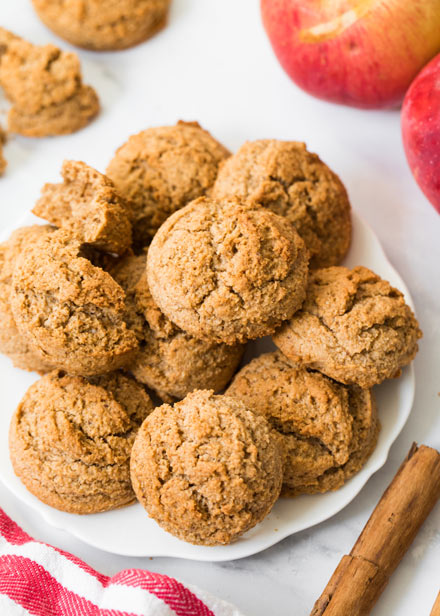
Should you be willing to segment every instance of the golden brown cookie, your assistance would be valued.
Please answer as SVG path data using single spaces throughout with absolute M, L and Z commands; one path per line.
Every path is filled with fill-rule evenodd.
M 131 225 L 130 220 L 131 212 L 128 205 L 116 192 L 114 185 L 107 177 L 80 161 L 71 161 L 65 160 L 61 171 L 64 182 L 59 184 L 45 184 L 42 190 L 42 195 L 32 210 L 34 214 L 46 220 L 56 226 L 68 229 L 80 240 L 91 245 L 100 250 L 118 254 L 122 254 L 131 246 Z
M 48 363 L 41 359 L 18 330 L 15 322 L 10 303 L 10 295 L 14 266 L 19 257 L 24 253 L 40 238 L 55 230 L 48 225 L 35 225 L 28 227 L 23 227 L 13 232 L 8 240 L 0 245 L 0 352 L 10 357 L 16 367 L 31 371 L 43 373 L 51 369 Z
M 126 293 L 127 316 L 126 321 L 131 330 L 135 332 L 139 342 L 140 348 L 133 363 L 129 367 L 137 380 L 145 384 L 156 392 L 163 401 L 168 402 L 183 398 L 194 389 L 212 389 L 217 392 L 225 387 L 233 375 L 240 361 L 244 351 L 244 345 L 232 345 L 218 344 L 194 338 L 177 327 L 159 310 L 149 291 L 146 274 L 146 254 L 137 256 L 127 255 L 110 273 Z
M 153 35 L 165 25 L 169 6 L 171 0 L 108 0 L 104 3 L 100 0 L 71 0 L 67 3 L 63 0 L 32 0 L 35 10 L 43 22 L 59 36 L 73 44 L 85 48 L 95 50 L 118 50 L 137 45 Z
M 282 438 L 285 452 L 282 495 L 292 496 L 304 493 L 324 492 L 337 489 L 363 466 L 374 447 L 377 439 L 378 423 L 375 404 L 371 392 L 355 386 L 344 386 L 317 372 L 310 371 L 303 367 L 292 364 L 278 351 L 259 356 L 241 369 L 225 393 L 239 400 L 248 408 L 265 417 Z
M 194 199 L 205 194 L 214 184 L 220 162 L 228 156 L 229 152 L 206 131 L 195 122 L 178 122 L 177 126 L 157 127 L 148 129 L 130 137 L 126 143 L 120 147 L 107 168 L 106 173 L 114 183 L 119 193 L 133 204 L 135 216 L 133 226 L 135 242 L 141 246 L 147 245 L 158 229 L 168 216 Z
M 135 334 L 128 329 L 124 320 L 125 308 L 125 293 L 108 273 L 93 265 L 81 252 L 81 243 L 62 228 L 39 240 L 18 262 L 14 270 L 11 295 L 11 307 L 19 330 L 33 346 L 42 359 L 48 359 L 51 364 L 72 374 L 87 376 L 105 373 L 122 367 L 131 361 L 138 347 Z
M 0 74 L 0 83 L 7 97 L 13 105 L 8 114 L 8 129 L 12 132 L 33 137 L 38 137 L 71 133 L 85 126 L 95 117 L 99 110 L 99 102 L 95 91 L 89 86 L 83 85 L 81 76 L 79 58 L 73 53 L 63 52 L 53 45 L 37 46 L 18 38 L 9 42 L 5 52 L 1 55 Z
M 3 155 L 3 146 L 6 141 L 6 136 L 1 126 L 0 127 L 0 176 L 2 175 L 7 165 L 7 161 L 5 159 Z
M 307 151 L 305 143 L 273 140 L 260 140 L 252 142 L 247 142 L 231 157 L 222 165 L 211 196 L 220 200 L 234 196 L 266 207 L 278 214 L 286 217 L 294 226 L 304 241 L 311 255 L 310 266 L 314 268 L 339 264 L 349 249 L 351 237 L 351 225 L 350 206 L 346 190 L 339 178 L 314 154 Z
M 131 461 L 131 479 L 136 496 L 152 518 L 167 531 L 184 540 L 195 544 L 210 545 L 228 544 L 261 521 L 270 511 L 279 494 L 282 480 L 282 453 L 278 441 L 265 419 L 249 410 L 240 402 L 225 396 L 214 396 L 212 391 L 200 390 L 192 393 L 172 407 L 168 405 L 159 406 L 142 424 L 133 447 Z
M 15 472 L 29 491 L 43 502 L 60 510 L 80 514 L 94 513 L 117 508 L 134 502 L 135 498 L 131 485 L 129 470 L 129 459 L 136 432 L 143 421 L 153 408 L 153 404 L 143 388 L 132 378 L 120 373 L 115 373 L 90 379 L 66 375 L 59 370 L 55 370 L 34 383 L 26 393 L 12 418 L 9 436 L 10 457 Z
M 277 331 L 273 337 L 275 343 L 288 358 L 311 368 L 316 369 L 342 383 L 353 384 L 368 388 L 386 379 L 399 376 L 402 367 L 410 363 L 418 350 L 417 340 L 423 335 L 413 314 L 400 292 L 367 268 L 359 266 L 351 270 L 344 267 L 334 267 L 317 270 L 311 273 L 304 305 L 296 314 Z
M 233 344 L 269 334 L 300 307 L 304 299 L 308 270 L 308 254 L 303 241 L 287 220 L 262 207 L 231 200 L 217 201 L 207 198 L 199 198 L 174 214 L 162 225 L 152 242 L 148 254 L 147 265 L 148 281 L 152 296 L 164 314 L 183 330 L 198 338 Z

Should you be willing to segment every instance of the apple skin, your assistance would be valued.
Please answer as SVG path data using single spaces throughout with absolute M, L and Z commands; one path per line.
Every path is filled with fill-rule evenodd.
M 401 122 L 403 142 L 405 151 L 410 168 L 418 184 L 428 199 L 440 214 L 440 53 L 429 64 L 422 69 L 411 85 L 405 96 L 402 107 Z
M 329 101 L 364 108 L 385 108 L 396 107 L 401 101 L 407 88 L 417 73 L 440 49 L 440 0 L 261 0 L 261 11 L 264 26 L 276 55 L 282 66 L 295 83 L 310 94 Z

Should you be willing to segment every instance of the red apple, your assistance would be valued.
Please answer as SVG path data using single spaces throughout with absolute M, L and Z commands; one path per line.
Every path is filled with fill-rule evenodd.
M 421 71 L 411 85 L 404 98 L 401 117 L 403 142 L 407 158 L 414 177 L 429 200 L 440 213 L 440 53 Z
M 261 7 L 263 23 L 275 52 L 281 64 L 289 75 L 300 87 L 319 98 L 364 108 L 376 108 L 393 107 L 400 103 L 407 88 L 417 73 L 440 49 L 440 0 L 261 0 Z

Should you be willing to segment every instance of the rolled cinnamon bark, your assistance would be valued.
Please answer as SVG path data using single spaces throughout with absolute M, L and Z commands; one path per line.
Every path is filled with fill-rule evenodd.
M 414 443 L 391 483 L 384 493 L 350 553 L 343 557 L 322 594 L 315 604 L 310 616 L 367 616 L 371 611 L 376 601 L 426 518 L 440 496 L 440 454 L 434 449 L 423 445 L 419 447 Z

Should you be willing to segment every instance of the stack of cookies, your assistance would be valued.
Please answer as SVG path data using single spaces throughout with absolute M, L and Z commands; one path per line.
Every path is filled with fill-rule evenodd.
M 380 425 L 371 387 L 394 376 L 415 357 L 421 331 L 402 294 L 362 265 L 351 270 L 339 265 L 349 249 L 351 237 L 350 207 L 346 191 L 337 176 L 301 143 L 264 140 L 244 144 L 234 156 L 196 123 L 179 123 L 175 126 L 149 129 L 131 137 L 116 153 L 104 176 L 81 162 L 65 161 L 62 184 L 46 184 L 33 211 L 49 224 L 19 229 L 0 248 L 0 350 L 10 356 L 16 366 L 45 374 L 27 391 L 10 424 L 10 453 L 15 472 L 30 491 L 47 504 L 71 513 L 92 513 L 126 505 L 137 499 L 162 527 L 183 540 L 205 545 L 229 544 L 263 519 L 279 497 L 336 490 L 363 466 L 376 445 Z M 269 335 L 278 349 L 256 357 L 238 370 L 247 343 Z M 165 404 L 154 408 L 157 397 Z

